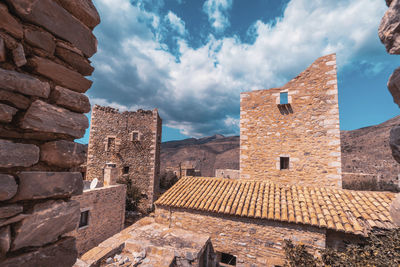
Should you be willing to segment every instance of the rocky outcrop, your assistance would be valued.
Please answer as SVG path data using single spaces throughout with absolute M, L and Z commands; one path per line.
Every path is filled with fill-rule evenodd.
M 392 1 L 387 1 L 388 9 L 384 15 L 382 19 L 379 27 L 378 34 L 382 42 L 385 46 L 388 53 L 393 54 L 400 54 L 400 15 L 399 17 L 400 11 L 400 0 L 394 0 Z

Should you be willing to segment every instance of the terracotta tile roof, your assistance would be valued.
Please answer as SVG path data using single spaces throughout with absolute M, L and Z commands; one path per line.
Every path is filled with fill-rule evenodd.
M 304 224 L 349 233 L 365 235 L 374 228 L 390 229 L 395 227 L 391 220 L 389 213 L 389 206 L 396 195 L 388 192 L 378 192 L 356 191 L 323 187 L 301 186 L 277 184 L 266 181 L 234 180 L 221 178 L 210 178 L 186 177 L 181 179 L 154 203 L 159 206 L 165 206 L 196 210 L 222 214 L 279 221 L 300 224 Z

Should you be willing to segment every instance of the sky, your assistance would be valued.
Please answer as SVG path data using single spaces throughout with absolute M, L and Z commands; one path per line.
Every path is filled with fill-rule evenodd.
M 351 130 L 380 123 L 400 114 L 386 86 L 388 78 L 398 65 L 398 56 L 387 54 L 377 35 L 380 20 L 387 8 L 383 0 L 218 0 L 93 0 L 101 18 L 101 23 L 95 28 L 94 33 L 98 40 L 98 51 L 91 59 L 95 71 L 90 78 L 94 82 L 87 94 L 92 104 L 107 105 L 124 110 L 151 109 L 157 108 L 163 121 L 163 141 L 176 140 L 192 137 L 198 138 L 215 134 L 239 135 L 240 99 L 241 92 L 282 86 L 306 68 L 318 57 L 335 52 L 337 57 L 340 119 L 341 130 Z M 88 129 L 84 138 L 77 142 L 88 143 Z

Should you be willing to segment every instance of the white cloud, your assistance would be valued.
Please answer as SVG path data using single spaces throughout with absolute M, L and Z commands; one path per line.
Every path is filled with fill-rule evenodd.
M 226 27 L 230 26 L 230 23 L 228 17 L 228 11 L 231 9 L 233 0 L 206 0 L 203 6 L 203 10 L 208 16 L 209 21 L 214 29 L 219 32 L 223 31 Z
M 102 22 L 95 33 L 99 40 L 99 52 L 92 58 L 96 69 L 94 73 L 94 88 L 88 92 L 93 102 L 116 106 L 121 109 L 158 108 L 165 125 L 181 129 L 184 134 L 197 137 L 216 133 L 227 134 L 238 134 L 237 119 L 239 115 L 239 92 L 281 86 L 296 75 L 319 57 L 336 51 L 339 68 L 360 62 L 368 62 L 369 74 L 377 74 L 385 63 L 381 56 L 384 49 L 377 37 L 377 27 L 386 8 L 384 1 L 378 0 L 293 0 L 288 3 L 283 15 L 272 24 L 256 21 L 252 27 L 255 40 L 253 44 L 245 44 L 236 36 L 218 39 L 211 34 L 205 44 L 197 48 L 192 48 L 182 34 L 187 31 L 184 22 L 171 11 L 163 20 L 155 13 L 147 12 L 124 1 L 97 0 L 96 4 L 101 14 Z M 176 27 L 180 55 L 178 61 L 160 41 L 159 24 L 167 22 Z M 228 7 L 232 1 L 217 1 Z

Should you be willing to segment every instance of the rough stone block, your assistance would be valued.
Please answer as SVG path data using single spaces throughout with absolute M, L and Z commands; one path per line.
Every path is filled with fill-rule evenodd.
M 97 45 L 97 41 L 89 28 L 82 23 L 54 1 L 50 0 L 43 0 L 39 1 L 35 0 L 6 0 L 13 7 L 17 14 L 25 20 L 43 27 L 55 35 L 70 42 L 80 49 L 86 56 L 91 57 L 96 51 Z M 42 12 L 47 9 L 50 12 Z M 71 2 L 77 2 L 76 0 Z
M 56 1 L 72 14 L 87 26 L 92 29 L 97 25 L 100 23 L 100 17 L 96 9 L 91 0 L 72 1 L 68 0 L 58 0 Z
M 37 199 L 42 199 L 56 197 L 67 197 L 81 194 L 83 189 L 83 182 L 81 173 L 77 172 L 22 172 L 18 174 L 19 182 L 19 187 L 17 193 L 12 200 L 13 201 Z
M 82 93 L 86 92 L 91 86 L 92 82 L 84 77 L 80 74 L 61 65 L 47 59 L 42 58 L 38 57 L 35 57 L 29 60 L 29 64 L 34 68 L 36 72 L 54 81 L 58 84 L 66 87 L 72 90 Z
M 390 137 L 389 142 L 393 157 L 396 161 L 400 163 L 400 125 L 393 127 L 390 132 Z
M 69 267 L 73 266 L 76 260 L 77 256 L 77 251 L 75 245 L 75 238 L 67 237 L 55 243 L 38 249 L 34 251 L 25 253 L 20 255 L 8 258 L 3 261 L 4 262 L 0 261 L 0 265 L 4 267 L 13 267 L 18 266 L 31 267 L 46 266 Z
M 22 220 L 26 217 L 28 216 L 24 214 L 19 214 L 17 215 L 16 216 L 4 219 L 0 219 L 0 227 L 12 224 L 13 223 L 14 223 L 18 222 Z
M 49 201 L 35 205 L 30 215 L 20 222 L 14 227 L 15 237 L 13 241 L 11 250 L 14 251 L 27 246 L 39 246 L 56 241 L 59 236 L 74 230 L 77 226 L 80 216 L 80 206 L 78 201 L 71 201 L 65 202 L 61 200 L 56 201 Z
M 61 167 L 66 168 L 71 168 L 78 165 L 82 164 L 86 159 L 86 146 L 78 143 L 62 140 L 60 141 L 55 141 L 46 143 L 41 146 L 41 157 L 40 155 L 41 161 L 47 162 L 47 164 Z
M 24 32 L 25 41 L 29 44 L 42 49 L 46 51 L 53 56 L 56 46 L 53 36 L 47 32 L 31 30 L 32 29 L 26 29 Z
M 1 36 L 0 39 L 0 62 L 4 62 L 6 59 L 6 53 L 4 40 Z
M 3 255 L 7 253 L 10 248 L 11 240 L 11 235 L 10 228 L 11 227 L 8 226 L 0 228 L 0 255 Z
M 28 144 L 13 143 L 13 142 L 5 140 L 0 140 L 0 167 L 8 168 L 13 167 L 19 167 L 17 166 L 27 167 L 31 166 L 35 164 L 39 161 L 39 149 L 36 145 Z
M 16 66 L 19 67 L 20 67 L 26 64 L 27 62 L 26 58 L 25 57 L 25 53 L 22 44 L 19 43 L 16 48 L 12 50 L 13 60 Z
M 400 227 L 400 194 L 397 194 L 396 198 L 395 198 L 391 204 L 390 209 L 390 213 L 392 220 L 396 225 Z
M 15 115 L 18 110 L 17 109 L 7 105 L 0 103 L 0 122 L 7 122 L 7 123 L 12 121 L 13 116 Z
M 382 43 L 384 44 L 388 53 L 393 54 L 400 54 L 400 33 L 399 28 L 400 22 L 400 18 L 398 14 L 400 13 L 400 0 L 393 0 L 390 5 L 386 12 L 382 18 L 379 28 L 378 33 Z
M 19 39 L 23 38 L 23 29 L 21 25 L 19 23 L 8 11 L 8 10 L 7 6 L 2 3 L 0 3 L 0 28 L 3 29 L 8 32 L 15 37 Z
M 57 133 L 61 133 L 70 135 L 76 138 L 80 138 L 84 136 L 85 130 L 88 126 L 88 120 L 85 115 L 72 112 L 60 107 L 53 106 L 40 100 L 36 100 L 30 107 L 24 117 L 22 121 L 21 128 L 26 129 L 30 129 L 43 132 Z
M 400 67 L 396 69 L 390 77 L 388 81 L 388 88 L 393 97 L 394 102 L 400 107 Z
M 11 198 L 16 194 L 18 187 L 15 180 L 13 176 L 5 174 L 0 174 L 0 201 L 2 201 L 7 200 Z M 9 213 L 2 214 L 2 208 L 0 208 L 0 218 L 3 218 L 4 216 L 1 215 L 6 215 Z M 9 217 L 13 215 L 13 214 L 9 216 L 4 217 Z
M 69 109 L 76 112 L 82 113 L 86 113 L 90 111 L 90 103 L 88 98 L 86 95 L 76 92 L 70 90 L 59 86 L 56 86 L 51 95 L 51 99 L 58 105 Z
M 7 218 L 18 214 L 22 212 L 23 211 L 23 207 L 20 205 L 16 204 L 13 204 L 9 205 L 0 207 L 0 218 Z
M 13 71 L 5 70 L 0 68 L 0 88 L 7 90 L 12 91 L 18 92 L 27 95 L 37 96 L 40 97 L 47 98 L 50 92 L 50 87 L 47 82 L 43 82 L 31 76 Z
M 83 75 L 87 76 L 91 75 L 94 70 L 95 69 L 91 66 L 89 61 L 82 55 L 71 50 L 61 46 L 57 46 L 55 51 L 56 55 L 57 56 L 66 62 L 74 68 Z
M 10 104 L 20 109 L 26 109 L 28 108 L 30 104 L 30 100 L 22 95 L 10 92 L 11 91 L 1 90 L 0 88 L 0 99 L 1 101 L 5 101 Z

